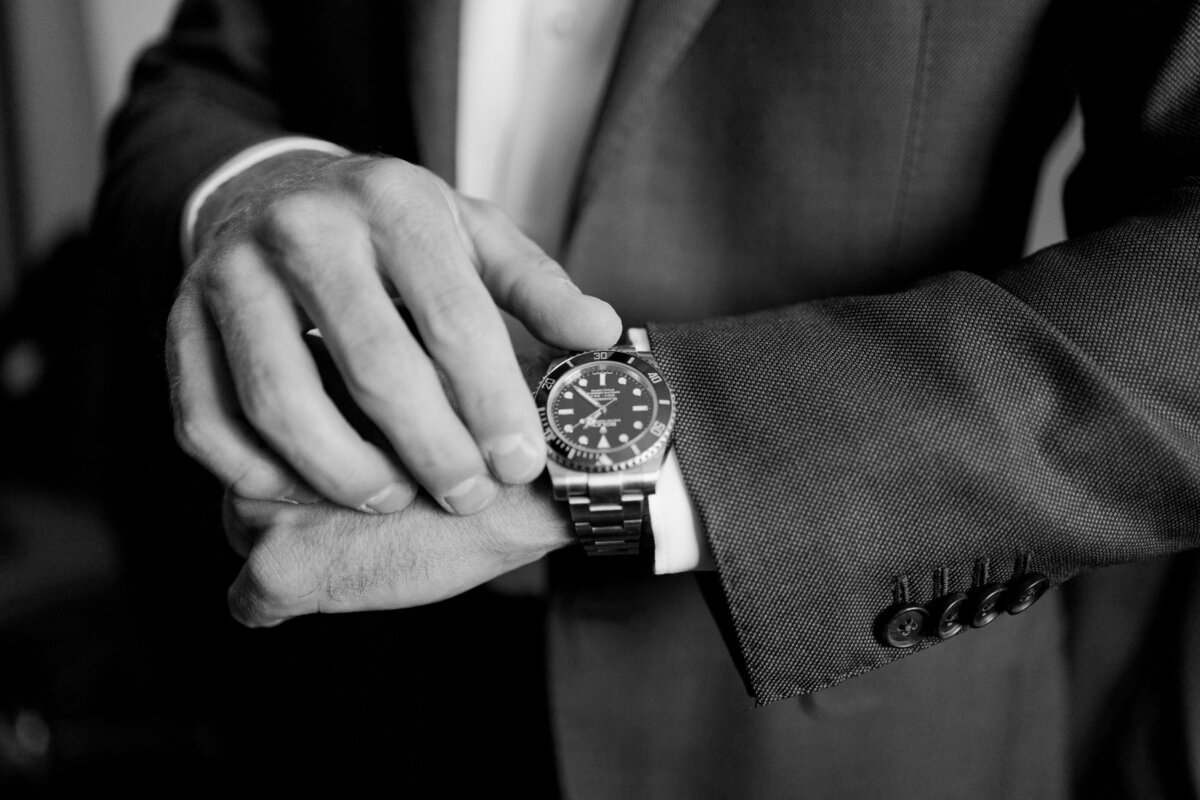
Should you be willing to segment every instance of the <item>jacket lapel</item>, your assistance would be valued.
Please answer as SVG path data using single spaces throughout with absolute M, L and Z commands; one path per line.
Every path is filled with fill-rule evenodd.
M 674 68 L 719 0 L 637 0 L 633 7 L 605 101 L 584 162 L 575 204 L 576 211 L 587 199 L 612 162 L 619 156 L 628 136 L 653 104 L 659 87 Z M 413 0 L 408 5 L 409 71 L 417 146 L 423 165 L 453 183 L 455 175 L 455 143 L 460 3 L 441 0 Z
M 658 90 L 680 60 L 702 25 L 717 4 L 719 0 L 635 0 L 604 105 L 581 174 L 574 217 L 606 173 L 608 165 L 618 158 L 628 137 L 655 102 Z
M 460 3 L 441 0 L 412 0 L 406 5 L 409 16 L 406 33 L 410 40 L 406 51 L 410 60 L 407 66 L 410 83 L 417 150 L 422 164 L 452 184 L 455 178 L 455 166 Z

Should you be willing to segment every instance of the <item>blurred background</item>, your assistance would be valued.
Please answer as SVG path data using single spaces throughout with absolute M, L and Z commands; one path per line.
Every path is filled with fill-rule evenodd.
M 115 509 L 155 491 L 144 464 L 130 465 L 133 441 L 168 438 L 165 406 L 143 413 L 128 398 L 148 381 L 129 377 L 130 359 L 121 325 L 120 274 L 97 263 L 87 241 L 88 216 L 101 169 L 103 126 L 122 94 L 132 59 L 168 25 L 174 0 L 0 0 L 0 796 L 53 792 L 92 795 L 104 786 L 121 785 L 133 769 L 195 785 L 199 770 L 228 744 L 222 733 L 197 722 L 194 705 L 205 700 L 179 688 L 196 664 L 181 664 L 178 642 L 171 609 L 132 575 L 131 561 L 155 558 L 173 532 L 169 518 L 155 530 L 125 530 L 131 523 Z M 1030 250 L 1061 239 L 1060 187 L 1079 149 L 1079 125 L 1073 122 L 1047 163 L 1029 239 Z M 206 601 L 220 606 L 223 585 L 204 589 Z
M 164 29 L 174 6 L 173 0 L 0 0 L 0 796 L 48 788 L 93 794 L 97 774 L 194 748 L 195 733 L 174 721 L 168 704 L 153 695 L 164 690 L 162 657 L 146 624 L 132 613 L 113 518 L 105 506 L 107 472 L 120 462 L 111 458 L 116 397 L 106 379 L 118 345 L 100 298 L 120 287 L 107 286 L 86 242 L 88 219 L 101 168 L 103 125 L 120 98 L 133 55 Z

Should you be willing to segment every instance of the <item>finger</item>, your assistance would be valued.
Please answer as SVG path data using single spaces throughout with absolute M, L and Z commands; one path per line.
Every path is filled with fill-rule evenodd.
M 237 494 L 247 497 L 302 503 L 315 502 L 320 497 L 268 449 L 239 416 L 236 397 L 224 360 L 219 335 L 203 308 L 195 282 L 185 282 L 172 309 L 168 324 L 167 362 L 176 438 L 182 449 Z
M 400 519 L 404 513 L 382 517 L 366 517 L 329 506 L 309 506 L 304 517 L 288 513 L 287 509 L 274 504 L 234 499 L 229 505 L 237 526 L 263 531 L 255 539 L 243 567 L 227 592 L 230 614 L 247 627 L 270 627 L 297 616 L 338 611 L 396 608 L 407 605 L 404 586 L 408 584 L 406 568 L 417 569 L 415 556 L 393 557 L 389 551 L 394 547 L 391 521 Z M 361 524 L 366 520 L 390 523 L 385 527 Z
M 363 188 L 372 219 L 374 243 L 382 268 L 401 295 L 431 357 L 446 376 L 462 418 L 497 479 L 512 483 L 528 482 L 543 470 L 545 454 L 536 412 L 499 311 L 475 269 L 455 227 L 453 207 L 443 184 L 427 172 L 407 173 L 403 164 L 372 173 Z M 441 431 L 431 430 L 416 434 L 420 449 L 438 448 Z M 395 185 L 405 182 L 406 191 L 397 193 Z
M 461 592 L 544 554 L 566 534 L 557 505 L 547 497 L 541 505 L 496 511 L 498 503 L 489 508 L 482 523 L 444 514 L 422 499 L 401 513 L 384 517 L 354 514 L 333 506 L 288 507 L 268 502 L 233 500 L 231 504 L 242 525 L 264 531 L 254 542 L 244 566 L 228 591 L 229 611 L 240 623 L 253 627 L 270 626 L 299 615 L 402 608 L 434 602 Z M 496 535 L 495 527 L 502 516 L 536 544 L 518 549 L 507 539 Z M 545 535 L 546 529 L 555 531 L 553 538 Z M 553 506 L 548 514 L 541 506 Z
M 284 284 L 264 265 L 258 252 L 246 243 L 229 248 L 205 287 L 206 300 L 220 334 L 240 408 L 258 433 L 314 490 L 337 503 L 369 512 L 391 513 L 409 504 L 416 492 L 410 480 L 381 450 L 366 441 L 350 426 L 324 391 L 315 365 L 302 339 L 302 326 Z
M 408 471 L 447 509 L 460 514 L 478 513 L 491 499 L 497 490 L 475 442 L 451 406 L 434 367 L 390 300 L 377 267 L 372 241 L 355 208 L 315 195 L 294 195 L 276 210 L 276 215 L 287 222 L 276 225 L 272 236 L 273 258 L 314 321 L 354 401 L 385 434 Z
M 227 540 L 232 550 L 244 559 L 248 558 L 250 553 L 267 530 L 273 529 L 281 518 L 286 518 L 288 508 L 302 505 L 275 501 L 267 501 L 239 496 L 227 489 L 222 498 L 222 523 Z M 320 513 L 319 509 L 339 507 L 317 502 L 303 506 L 314 514 Z M 345 511 L 349 516 L 355 512 Z
M 622 327 L 620 318 L 609 304 L 598 298 L 582 294 L 559 264 L 550 258 L 518 229 L 511 219 L 491 203 L 459 196 L 458 202 L 463 226 L 474 245 L 481 277 L 498 304 L 526 325 L 535 336 L 548 344 L 570 350 L 600 349 L 612 345 L 621 337 Z
M 248 557 L 256 538 L 250 528 L 243 520 L 236 507 L 236 497 L 228 489 L 224 495 L 222 505 L 222 523 L 228 544 L 240 556 L 244 559 Z

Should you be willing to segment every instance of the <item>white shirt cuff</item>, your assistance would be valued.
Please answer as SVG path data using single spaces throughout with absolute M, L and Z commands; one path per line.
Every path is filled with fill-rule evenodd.
M 715 566 L 699 517 L 684 484 L 676 455 L 669 450 L 661 470 L 656 492 L 648 497 L 654 542 L 654 574 L 668 574 L 699 570 L 713 570 Z
M 694 505 L 686 489 L 674 450 L 668 450 L 659 477 L 656 492 L 648 497 L 654 542 L 655 574 L 671 574 L 701 569 L 708 570 L 716 568 L 700 521 Z M 638 350 L 651 351 L 646 328 L 629 328 L 628 339 Z
M 192 192 L 184 208 L 180 231 L 180 243 L 185 265 L 195 258 L 194 232 L 199 212 L 205 201 L 218 189 L 227 182 L 253 166 L 282 153 L 299 150 L 318 151 L 340 156 L 350 155 L 350 151 L 328 141 L 300 136 L 290 136 L 267 140 L 243 150 L 222 164 Z

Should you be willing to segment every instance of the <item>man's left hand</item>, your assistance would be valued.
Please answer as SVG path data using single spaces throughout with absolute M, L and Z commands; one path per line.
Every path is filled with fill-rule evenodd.
M 553 501 L 544 483 L 504 487 L 494 503 L 477 516 L 463 517 L 448 514 L 423 495 L 404 511 L 390 515 L 366 515 L 328 503 L 303 505 L 239 498 L 227 492 L 224 511 L 225 530 L 233 548 L 247 560 L 227 595 L 232 616 L 249 627 L 268 627 L 300 615 L 404 608 L 431 603 L 459 594 L 499 575 L 539 559 L 551 551 L 571 543 L 570 524 L 563 504 Z

